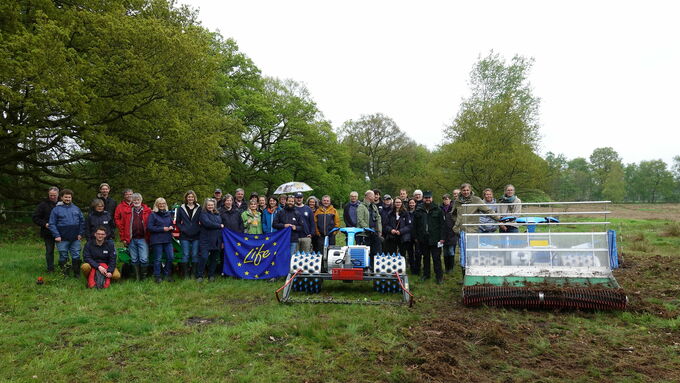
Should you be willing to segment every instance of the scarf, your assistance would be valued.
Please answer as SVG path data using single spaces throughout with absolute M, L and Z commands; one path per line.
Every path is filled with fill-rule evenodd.
M 502 203 L 512 203 L 515 201 L 516 197 L 515 195 L 508 197 L 504 195 L 500 200 L 499 202 Z

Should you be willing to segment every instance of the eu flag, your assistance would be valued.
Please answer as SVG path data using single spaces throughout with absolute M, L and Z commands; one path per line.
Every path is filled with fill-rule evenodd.
M 291 256 L 290 251 L 290 239 L 291 229 L 287 228 L 276 232 L 264 234 L 254 234 L 240 233 L 224 228 L 222 232 L 224 247 L 224 261 L 223 272 L 227 275 L 245 279 L 267 279 L 284 276 L 288 274 Z

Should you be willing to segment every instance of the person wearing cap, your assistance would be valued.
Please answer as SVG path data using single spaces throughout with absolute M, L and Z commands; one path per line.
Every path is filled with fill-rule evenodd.
M 331 197 L 328 195 L 324 195 L 321 200 L 321 205 L 316 210 L 314 216 L 316 232 L 318 251 L 323 251 L 325 239 L 326 236 L 329 236 L 329 246 L 335 245 L 335 239 L 336 231 L 329 235 L 330 232 L 335 228 L 340 227 L 340 220 L 336 209 L 331 204 Z
M 358 245 L 363 245 L 370 246 L 370 254 L 372 263 L 375 255 L 382 252 L 382 243 L 381 239 L 382 235 L 382 220 L 378 208 L 374 202 L 374 192 L 368 189 L 365 193 L 364 200 L 357 209 L 357 228 L 369 228 L 373 230 L 373 232 L 363 232 L 357 234 L 356 239 Z
M 346 227 L 357 227 L 357 209 L 360 203 L 358 199 L 358 192 L 352 191 L 349 195 L 349 201 L 343 208 L 343 219 Z
M 308 253 L 312 251 L 312 235 L 313 235 L 315 226 L 314 221 L 314 214 L 309 206 L 305 205 L 303 202 L 303 192 L 294 192 L 295 208 L 302 219 L 303 229 L 299 234 L 299 251 Z
M 500 218 L 497 213 L 484 204 L 484 201 L 480 198 L 475 196 L 469 183 L 463 183 L 460 188 L 460 194 L 454 202 L 454 213 L 456 217 L 456 221 L 454 225 L 454 232 L 460 235 L 460 231 L 469 232 L 477 232 L 479 228 L 479 216 L 466 216 L 463 214 L 476 214 L 483 213 L 488 215 L 497 222 Z M 466 206 L 468 205 L 483 205 L 481 206 Z
M 383 202 L 381 206 L 378 206 L 382 221 L 383 225 L 383 230 L 385 230 L 385 224 L 387 221 L 387 216 L 392 212 L 393 208 L 393 200 L 390 194 L 385 194 L 383 197 Z M 383 232 L 383 238 L 386 238 L 386 232 Z
M 214 191 L 214 193 L 213 197 L 215 200 L 217 204 L 217 206 L 223 206 L 224 199 L 222 190 L 220 188 L 216 188 Z
M 444 243 L 444 234 L 445 228 L 442 210 L 433 202 L 431 190 L 423 192 L 423 204 L 417 207 L 414 218 L 415 234 L 416 241 L 418 241 L 423 257 L 423 271 L 421 281 L 429 279 L 431 275 L 430 262 L 432 259 L 437 284 L 443 283 L 443 274 L 441 260 L 441 248 Z

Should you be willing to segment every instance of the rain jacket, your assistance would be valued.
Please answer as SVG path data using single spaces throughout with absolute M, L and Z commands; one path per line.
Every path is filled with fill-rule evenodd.
M 54 238 L 61 237 L 62 240 L 67 241 L 77 240 L 78 235 L 83 235 L 85 232 L 85 226 L 83 214 L 79 208 L 72 203 L 67 205 L 60 202 L 51 210 L 49 221 L 49 228 Z

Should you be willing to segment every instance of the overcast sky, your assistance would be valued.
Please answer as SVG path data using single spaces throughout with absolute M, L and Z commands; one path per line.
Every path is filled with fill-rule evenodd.
M 462 99 L 469 95 L 468 81 L 470 70 L 480 55 L 485 56 L 492 50 L 509 59 L 516 54 L 535 58 L 530 77 L 535 96 L 540 97 L 541 152 L 563 153 L 569 158 L 588 157 L 594 148 L 612 146 L 627 163 L 661 158 L 670 165 L 673 155 L 680 155 L 680 2 L 534 1 L 275 1 L 179 0 L 200 10 L 199 18 L 204 26 L 236 40 L 241 51 L 252 58 L 265 75 L 292 79 L 305 84 L 322 112 L 337 127 L 347 120 L 360 118 L 362 114 L 382 113 L 390 117 L 413 139 L 432 148 L 441 142 L 443 127 L 451 122 L 457 113 Z

